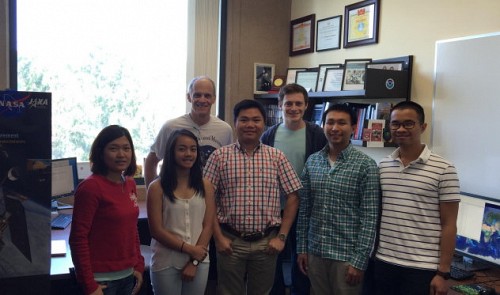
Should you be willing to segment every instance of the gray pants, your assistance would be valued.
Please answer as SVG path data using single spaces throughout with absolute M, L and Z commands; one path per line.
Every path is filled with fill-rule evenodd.
M 357 295 L 361 294 L 362 286 L 362 281 L 360 284 L 353 286 L 346 283 L 346 273 L 349 263 L 341 261 L 326 259 L 309 254 L 308 257 L 308 274 L 311 284 L 311 288 L 315 295 Z

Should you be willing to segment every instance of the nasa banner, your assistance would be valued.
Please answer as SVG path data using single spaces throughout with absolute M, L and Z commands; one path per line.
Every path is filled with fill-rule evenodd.
M 51 152 L 51 93 L 0 91 L 0 294 L 46 294 L 49 290 L 50 260 L 50 245 L 51 237 L 50 218 L 51 174 L 50 166 Z

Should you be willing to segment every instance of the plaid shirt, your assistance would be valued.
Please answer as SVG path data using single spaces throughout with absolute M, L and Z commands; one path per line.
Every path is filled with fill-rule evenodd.
M 291 164 L 282 152 L 275 148 L 262 144 L 255 149 L 253 155 L 249 155 L 237 142 L 220 148 L 212 153 L 204 169 L 204 175 L 216 188 L 217 215 L 219 223 L 226 223 L 240 232 L 253 232 L 264 231 L 268 226 L 281 225 L 280 206 L 280 192 L 287 194 L 297 191 L 302 187 L 300 180 Z
M 300 192 L 301 201 L 297 226 L 297 253 L 307 253 L 334 260 L 345 261 L 357 269 L 365 270 L 375 240 L 380 194 L 379 174 L 376 162 L 350 145 L 340 153 L 333 167 L 331 167 L 328 156 L 329 145 L 309 157 L 301 176 L 304 187 Z

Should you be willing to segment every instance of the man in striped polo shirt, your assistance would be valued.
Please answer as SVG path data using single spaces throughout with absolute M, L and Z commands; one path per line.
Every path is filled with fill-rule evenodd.
M 400 294 L 447 294 L 449 273 L 454 251 L 456 231 L 456 221 L 460 196 L 459 182 L 455 167 L 450 162 L 431 152 L 427 146 L 421 142 L 421 135 L 427 128 L 423 109 L 418 103 L 405 101 L 395 105 L 391 111 L 390 128 L 393 141 L 400 147 L 379 163 L 382 194 L 382 209 L 378 248 L 376 254 L 374 273 L 377 293 L 381 295 Z

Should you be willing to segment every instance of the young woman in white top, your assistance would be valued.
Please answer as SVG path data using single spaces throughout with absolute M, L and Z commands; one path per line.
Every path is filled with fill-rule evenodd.
M 197 139 L 194 134 L 189 131 L 182 129 L 173 132 L 168 140 L 160 175 L 148 188 L 147 207 L 149 226 L 152 238 L 151 247 L 153 253 L 151 263 L 151 280 L 155 294 L 170 295 L 204 294 L 207 282 L 209 268 L 208 253 L 208 245 L 213 232 L 212 225 L 215 215 L 214 188 L 208 181 L 203 179 L 202 174 L 200 151 Z

